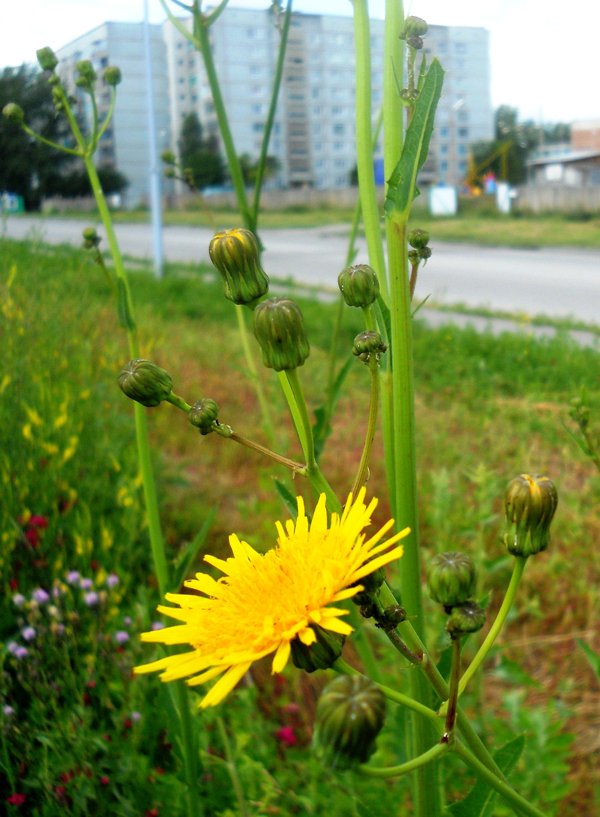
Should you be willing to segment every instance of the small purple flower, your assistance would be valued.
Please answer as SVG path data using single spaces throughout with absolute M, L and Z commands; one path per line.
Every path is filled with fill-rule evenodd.
M 142 719 L 142 714 L 138 711 L 132 711 L 130 714 L 130 718 L 132 722 L 138 722 Z
M 6 644 L 7 651 L 14 655 L 15 655 L 19 648 L 19 646 L 15 641 L 11 641 Z
M 93 583 L 92 579 L 88 578 L 81 578 L 80 581 L 80 585 L 81 589 L 85 590 L 89 590 L 93 587 Z
M 118 574 L 112 573 L 107 576 L 106 581 L 106 586 L 110 589 L 114 588 L 119 584 L 120 580 Z
M 34 627 L 30 626 L 26 626 L 21 631 L 21 635 L 25 641 L 31 641 L 36 638 L 37 633 Z
M 154 630 L 160 630 L 164 628 L 165 626 L 163 622 L 159 621 L 153 621 L 151 625 L 151 629 Z
M 99 601 L 99 596 L 97 592 L 93 591 L 90 591 L 85 593 L 83 598 L 85 603 L 88 607 L 92 607 L 97 605 Z
M 3 713 L 6 718 L 11 718 L 15 713 L 15 711 L 13 707 L 7 704 L 3 706 Z
M 80 572 L 73 570 L 66 573 L 66 580 L 69 585 L 74 586 L 78 585 L 81 579 Z
M 27 648 L 23 646 L 17 646 L 17 647 L 14 653 L 15 657 L 20 660 L 21 659 L 25 657 L 29 654 L 29 652 Z
M 123 620 L 123 622 L 124 626 L 128 627 L 131 626 L 132 622 L 132 620 L 130 616 L 125 616 Z
M 32 594 L 32 598 L 40 604 L 44 604 L 49 601 L 50 597 L 46 590 L 42 588 L 36 588 Z
M 116 642 L 119 644 L 126 644 L 130 637 L 128 632 L 120 630 L 116 632 L 114 637 Z
M 24 606 L 26 599 L 24 595 L 20 593 L 16 593 L 12 598 L 13 603 L 16 607 L 21 608 Z

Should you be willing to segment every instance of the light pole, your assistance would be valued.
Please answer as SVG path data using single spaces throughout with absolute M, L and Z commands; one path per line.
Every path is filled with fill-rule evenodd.
M 147 102 L 147 118 L 149 157 L 149 182 L 153 253 L 155 276 L 162 279 L 164 258 L 162 235 L 161 186 L 161 170 L 158 155 L 156 133 L 156 121 L 154 101 L 154 85 L 153 81 L 149 21 L 149 0 L 144 0 L 144 19 L 143 28 L 144 56 Z

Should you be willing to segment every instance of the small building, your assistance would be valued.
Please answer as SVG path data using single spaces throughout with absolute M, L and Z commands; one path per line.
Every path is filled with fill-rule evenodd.
M 547 155 L 529 160 L 528 165 L 531 183 L 538 185 L 551 185 L 578 188 L 593 186 L 600 186 L 600 148 L 593 150 L 574 150 Z

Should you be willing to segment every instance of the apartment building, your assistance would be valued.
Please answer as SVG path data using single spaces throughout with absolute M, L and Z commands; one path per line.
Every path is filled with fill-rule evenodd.
M 284 72 L 269 151 L 279 162 L 279 172 L 269 183 L 275 187 L 347 188 L 355 163 L 355 90 L 353 26 L 352 17 L 294 13 L 291 23 Z M 437 55 L 447 73 L 430 154 L 420 181 L 458 185 L 466 173 L 470 143 L 493 137 L 493 113 L 491 105 L 488 33 L 482 28 L 431 26 L 425 41 L 427 59 Z M 238 154 L 258 158 L 269 103 L 280 35 L 277 18 L 271 9 L 254 10 L 228 7 L 210 28 L 214 61 Z M 110 159 L 131 181 L 128 200 L 131 204 L 146 197 L 142 169 L 147 157 L 142 25 L 107 23 L 60 50 L 59 57 L 73 61 L 90 57 L 98 65 L 104 60 L 120 66 L 124 77 L 112 132 L 102 146 L 101 160 Z M 191 112 L 197 113 L 206 134 L 219 137 L 215 110 L 202 59 L 176 26 L 167 21 L 161 26 L 150 26 L 153 52 L 152 60 L 159 144 L 176 152 L 182 121 Z M 377 115 L 382 100 L 384 23 L 380 20 L 371 21 L 373 116 Z M 191 18 L 181 18 L 182 25 L 192 27 Z

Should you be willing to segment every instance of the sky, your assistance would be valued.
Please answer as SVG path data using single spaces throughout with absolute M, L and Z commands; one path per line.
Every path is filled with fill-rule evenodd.
M 600 8 L 589 0 L 571 0 L 567 5 L 549 3 L 545 0 L 405 0 L 405 11 L 423 18 L 430 24 L 484 27 L 490 33 L 490 46 L 493 108 L 506 104 L 518 109 L 520 120 L 531 119 L 539 123 L 568 122 L 585 119 L 600 119 L 600 94 L 597 89 L 600 69 L 597 59 Z M 25 0 L 10 3 L 4 0 L 0 21 L 0 67 L 20 65 L 24 62 L 35 62 L 35 50 L 47 45 L 56 50 L 73 39 L 106 21 L 138 21 L 143 19 L 145 2 L 148 3 L 150 21 L 160 23 L 166 18 L 158 0 Z M 301 12 L 351 15 L 352 0 L 294 0 L 294 9 Z M 270 4 L 269 0 L 229 0 L 234 7 L 267 8 Z M 369 12 L 372 17 L 384 19 L 385 0 L 369 0 Z

